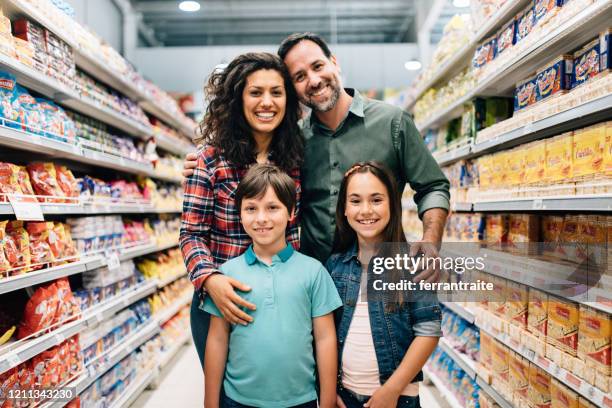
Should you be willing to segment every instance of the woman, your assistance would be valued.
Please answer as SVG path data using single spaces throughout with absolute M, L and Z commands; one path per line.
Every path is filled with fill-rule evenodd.
M 195 172 L 186 180 L 180 240 L 180 245 L 195 292 L 191 308 L 191 325 L 194 342 L 203 368 L 206 339 L 211 316 L 198 308 L 204 290 L 210 297 L 229 323 L 246 325 L 253 319 L 236 305 L 254 309 L 254 305 L 243 300 L 234 290 L 249 291 L 248 287 L 219 273 L 218 265 L 243 253 L 251 242 L 241 226 L 234 198 L 238 184 L 250 166 L 256 163 L 273 163 L 289 174 L 296 182 L 298 194 L 298 206 L 300 197 L 299 168 L 303 155 L 303 139 L 298 126 L 299 110 L 298 102 L 286 68 L 278 57 L 268 53 L 247 53 L 237 57 L 222 71 L 212 73 L 205 88 L 208 104 L 205 116 L 200 125 L 201 141 L 205 145 L 199 152 Z M 297 249 L 299 245 L 297 221 L 295 216 L 287 230 L 287 240 Z

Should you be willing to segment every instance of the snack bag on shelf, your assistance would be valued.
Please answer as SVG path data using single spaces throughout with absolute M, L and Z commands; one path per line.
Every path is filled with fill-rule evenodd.
M 56 175 L 57 177 L 57 182 L 65 197 L 78 197 L 79 194 L 77 182 L 75 178 L 70 169 L 65 166 L 55 164 Z
M 8 235 L 6 231 L 6 225 L 9 221 L 0 221 L 0 279 L 6 277 L 9 269 L 11 269 L 11 259 L 13 259 L 13 263 L 16 262 L 17 256 L 17 250 L 14 243 L 11 239 L 8 239 Z
M 541 217 L 541 234 L 543 243 L 542 244 L 542 251 L 543 255 L 547 255 L 555 257 L 559 256 L 559 247 L 564 226 L 564 217 L 560 216 L 547 215 Z
M 568 132 L 561 135 L 546 139 L 546 157 L 545 180 L 552 183 L 566 181 L 573 177 L 572 168 L 573 146 L 573 132 Z
M 38 162 L 28 164 L 27 168 L 30 175 L 33 187 L 37 195 L 46 196 L 63 196 L 64 194 L 58 183 L 56 169 L 53 163 L 49 162 L 44 163 Z M 51 199 L 50 202 L 62 202 L 65 200 L 59 199 Z M 40 196 L 39 201 L 45 201 L 45 199 Z
M 600 58 L 601 72 L 605 72 L 612 69 L 612 56 L 611 52 L 612 44 L 612 27 L 600 33 Z
M 497 35 L 496 40 L 496 55 L 500 55 L 507 49 L 511 47 L 515 44 L 516 40 L 515 36 L 516 34 L 516 21 L 514 17 L 511 21 L 501 28 Z
M 36 377 L 36 382 L 40 387 L 49 388 L 59 385 L 61 373 L 61 367 L 62 363 L 60 359 L 59 347 L 57 346 L 43 352 L 32 358 L 31 362 L 34 373 Z
M 53 323 L 58 306 L 57 289 L 55 285 L 52 284 L 39 287 L 28 301 L 25 307 L 22 320 L 18 330 L 18 339 L 22 339 L 31 335 L 48 327 Z
M 606 140 L 606 127 L 605 122 L 574 131 L 573 140 L 573 145 L 572 172 L 574 178 L 586 177 L 593 178 L 600 176 L 603 169 L 604 152 L 604 148 Z
M 608 376 L 611 376 L 611 348 L 612 318 L 609 314 L 594 309 L 584 305 L 580 305 L 580 316 L 578 334 L 578 357 L 585 362 L 587 366 L 596 368 L 601 373 Z
M 18 166 L 18 179 L 21 190 L 23 194 L 30 195 L 35 195 L 30 179 L 29 174 L 25 166 Z
M 550 296 L 548 301 L 547 340 L 548 344 L 563 351 L 568 354 L 575 357 L 577 353 L 579 314 L 577 303 L 566 301 L 556 297 Z
M 57 242 L 55 234 L 50 234 L 49 227 L 53 223 L 39 222 L 27 222 L 26 227 L 30 241 L 30 250 L 32 258 L 32 270 L 36 270 L 41 269 L 54 262 L 56 258 L 53 251 L 57 249 Z
M 600 61 L 600 41 L 598 37 L 573 54 L 574 59 L 571 88 L 574 88 L 588 81 L 599 74 L 601 68 Z
M 15 78 L 11 73 L 0 71 L 0 124 L 8 127 L 17 128 L 21 127 L 20 123 L 22 119 L 22 112 L 19 100 L 19 94 L 17 90 L 17 83 Z M 5 119 L 11 122 L 5 122 L 1 120 Z
M 490 37 L 483 42 L 476 50 L 473 58 L 472 63 L 473 68 L 477 69 L 481 68 L 491 61 L 496 57 L 496 41 L 497 41 L 495 37 Z
M 550 386 L 551 378 L 549 374 L 534 364 L 529 364 L 529 385 L 528 394 L 530 406 L 537 407 L 550 407 L 551 399 Z
M 536 23 L 534 7 L 533 3 L 530 2 L 529 6 L 528 6 L 521 12 L 516 16 L 516 24 L 515 43 L 522 41 L 533 29 Z
M 551 397 L 551 408 L 578 408 L 578 395 L 560 382 L 553 378 L 550 385 Z
M 55 313 L 54 319 L 52 324 L 69 321 L 69 320 L 77 317 L 80 312 L 80 305 L 78 301 L 74 296 L 71 289 L 67 278 L 62 278 L 53 283 L 57 287 L 58 307 Z
M 19 85 L 16 88 L 18 95 L 19 101 L 22 113 L 21 118 L 21 129 L 28 132 L 40 135 L 44 135 L 43 127 L 44 125 L 44 118 L 40 107 L 35 98 L 30 95 L 27 90 Z
M 561 94 L 569 91 L 571 84 L 571 80 L 573 68 L 573 57 L 570 55 L 562 55 L 554 60 L 538 71 L 535 82 L 536 84 L 536 99 L 538 102 L 554 95 Z
M 528 295 L 527 329 L 531 333 L 542 340 L 545 339 L 547 333 L 548 305 L 548 301 L 549 295 L 534 288 L 529 288 Z
M 23 221 L 10 221 L 6 228 L 9 237 L 13 241 L 17 251 L 17 255 L 15 263 L 11 264 L 11 268 L 19 268 L 10 273 L 13 275 L 24 273 L 30 270 L 31 261 L 30 240 L 29 235 L 24 226 Z
M 8 198 L 4 195 L 9 194 L 22 194 L 22 192 L 19 181 L 19 167 L 11 163 L 0 162 L 0 202 L 7 202 Z
M 62 137 L 62 130 L 63 124 L 61 119 L 58 114 L 58 107 L 52 102 L 43 98 L 35 98 L 42 116 L 42 126 L 45 136 L 54 139 L 62 141 L 66 141 L 66 139 Z
M 530 106 L 536 103 L 537 99 L 537 85 L 536 81 L 537 77 L 531 77 L 517 84 L 515 89 L 514 96 L 514 111 L 517 112 Z

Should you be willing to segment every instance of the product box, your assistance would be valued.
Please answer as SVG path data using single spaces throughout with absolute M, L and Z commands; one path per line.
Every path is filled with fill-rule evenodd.
M 605 122 L 574 131 L 573 140 L 573 151 L 572 168 L 573 178 L 584 177 L 593 177 L 601 175 L 603 169 L 604 153 L 604 148 L 606 140 L 606 127 Z
M 600 71 L 604 72 L 612 68 L 612 55 L 610 51 L 612 46 L 612 27 L 611 29 L 606 30 L 600 34 Z
M 516 24 L 515 43 L 522 41 L 533 29 L 536 23 L 534 7 L 533 3 L 530 3 L 529 6 L 516 16 Z
M 526 328 L 527 324 L 528 302 L 528 287 L 522 284 L 508 281 L 506 287 L 506 293 L 505 316 L 506 320 L 522 328 Z
M 600 39 L 598 38 L 589 43 L 581 49 L 574 53 L 574 60 L 572 78 L 572 83 L 571 87 L 573 88 L 582 84 L 599 74 L 601 68 L 600 61 Z
M 497 316 L 505 320 L 506 318 L 506 309 L 507 289 L 507 285 L 508 281 L 506 279 L 495 276 L 491 276 L 490 281 L 493 285 L 493 290 L 488 305 L 489 310 Z
M 491 160 L 491 170 L 493 174 L 491 181 L 492 187 L 498 188 L 506 185 L 509 168 L 508 163 L 509 152 L 505 151 L 499 153 L 493 154 Z
M 579 396 L 578 399 L 578 408 L 597 408 L 596 406 L 586 399 L 582 397 Z
M 606 124 L 606 132 L 604 148 L 604 176 L 612 176 L 612 121 L 608 121 Z
M 509 218 L 507 214 L 491 214 L 487 215 L 486 222 L 486 241 L 489 245 L 494 247 L 499 246 L 507 242 L 508 230 L 508 226 Z
M 536 24 L 541 24 L 549 19 L 557 13 L 559 9 L 563 4 L 563 0 L 535 0 L 534 9 L 534 16 Z
M 536 77 L 532 77 L 521 82 L 517 84 L 515 89 L 514 96 L 514 111 L 516 112 L 526 108 L 536 103 L 537 99 L 537 92 Z
M 492 164 L 492 155 L 486 155 L 476 159 L 477 166 L 479 170 L 479 183 L 481 188 L 486 188 L 492 185 L 493 178 L 493 174 L 491 166 Z
M 573 132 L 568 132 L 563 134 L 546 140 L 546 157 L 545 180 L 549 182 L 555 182 L 566 181 L 573 176 L 572 169 L 573 145 Z
M 570 55 L 562 55 L 554 60 L 543 68 L 539 70 L 536 76 L 536 98 L 538 102 L 554 95 L 563 93 L 567 91 L 571 88 L 571 81 L 573 69 L 573 57 Z
M 491 370 L 492 368 L 492 347 L 493 339 L 487 334 L 481 331 L 480 336 L 480 364 L 484 366 L 486 369 Z
M 527 330 L 537 337 L 542 339 L 546 337 L 547 329 L 548 307 L 548 294 L 533 288 L 529 288 L 528 295 L 528 309 Z
M 508 386 L 509 376 L 509 367 L 508 362 L 509 354 L 510 350 L 506 347 L 497 341 L 493 341 L 492 346 L 492 385 L 496 386 L 495 383 L 499 383 L 504 386 Z
M 525 149 L 525 163 L 524 161 L 525 168 L 524 183 L 529 184 L 540 183 L 544 179 L 546 160 L 546 144 L 545 140 L 540 140 L 527 145 Z
M 547 339 L 547 343 L 572 356 L 576 356 L 577 352 L 579 313 L 578 307 L 576 303 L 566 301 L 556 297 L 550 296 L 548 304 Z
M 560 382 L 553 378 L 550 385 L 551 397 L 551 408 L 578 408 L 578 395 Z
M 558 247 L 561 241 L 561 236 L 563 229 L 564 217 L 548 215 L 546 216 L 542 216 L 541 233 L 542 241 L 542 254 L 555 257 L 558 257 Z
M 504 184 L 510 186 L 515 186 L 524 184 L 525 168 L 524 160 L 525 158 L 523 153 L 521 152 L 525 149 L 523 147 L 519 147 L 509 151 L 506 157 L 507 159 L 507 168 L 505 182 Z
M 522 214 L 510 214 L 509 219 L 508 246 L 510 251 L 520 254 L 526 255 L 533 254 L 537 254 L 537 242 L 539 242 L 540 222 L 538 215 Z
M 611 369 L 611 352 L 612 316 L 584 305 L 580 305 L 580 317 L 578 335 L 578 357 L 585 362 L 587 366 L 594 367 L 601 373 L 608 376 L 612 374 Z
M 526 402 L 528 398 L 529 376 L 529 361 L 525 359 L 520 355 L 510 350 L 508 359 L 509 367 L 509 383 L 513 396 L 517 396 Z
M 477 69 L 482 67 L 492 60 L 496 57 L 496 37 L 490 37 L 481 45 L 476 49 L 472 62 L 473 67 Z
M 529 369 L 529 385 L 528 394 L 530 406 L 540 408 L 550 408 L 551 400 L 550 385 L 551 379 L 550 375 L 536 365 L 534 364 L 530 364 Z
M 507 49 L 511 47 L 515 44 L 516 26 L 516 21 L 513 17 L 512 21 L 505 25 L 498 33 L 496 39 L 496 56 L 500 55 Z

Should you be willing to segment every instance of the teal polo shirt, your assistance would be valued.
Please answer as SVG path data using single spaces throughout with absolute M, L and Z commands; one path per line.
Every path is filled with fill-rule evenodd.
M 230 330 L 229 347 L 223 388 L 230 399 L 245 405 L 270 408 L 294 406 L 317 399 L 315 384 L 315 361 L 313 349 L 313 318 L 325 315 L 340 307 L 342 303 L 335 286 L 329 274 L 320 262 L 296 251 L 289 245 L 275 256 L 269 266 L 256 257 L 251 244 L 245 253 L 221 265 L 220 270 L 226 275 L 234 278 L 250 286 L 253 290 L 240 294 L 248 301 L 256 304 L 256 311 L 246 311 L 255 319 L 248 326 L 232 325 Z M 223 317 L 209 296 L 204 301 L 204 310 L 218 317 Z

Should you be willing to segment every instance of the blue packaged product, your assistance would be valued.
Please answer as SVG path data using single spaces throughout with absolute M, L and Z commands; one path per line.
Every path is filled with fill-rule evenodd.
M 39 108 L 42 118 L 42 126 L 45 136 L 49 138 L 65 142 L 68 140 L 63 137 L 63 121 L 59 113 L 59 107 L 53 102 L 43 98 L 35 98 Z
M 13 128 L 20 128 L 22 112 L 17 91 L 17 83 L 15 77 L 11 74 L 6 72 L 0 71 L 0 119 L 6 119 L 7 121 L 2 123 L 6 126 Z
M 578 51 L 574 53 L 574 59 L 571 88 L 573 88 L 586 82 L 590 79 L 598 75 L 600 71 L 600 39 L 598 38 L 589 43 Z
M 511 22 L 504 26 L 498 33 L 496 40 L 496 56 L 500 55 L 507 49 L 513 46 L 516 42 L 515 38 L 516 34 L 516 20 L 513 18 Z
M 608 70 L 612 68 L 612 55 L 610 51 L 612 44 L 612 28 L 609 28 L 600 34 L 600 71 L 603 72 Z
M 514 111 L 516 112 L 534 104 L 536 101 L 536 88 L 535 77 L 526 80 L 518 84 L 517 84 L 514 95 Z
M 524 39 L 533 29 L 536 23 L 535 16 L 534 7 L 531 3 L 527 8 L 517 15 L 516 20 L 516 24 L 515 43 L 517 43 Z
M 573 67 L 573 57 L 570 55 L 564 55 L 559 57 L 539 71 L 536 77 L 536 100 L 539 101 L 559 93 L 563 93 L 571 88 L 571 82 Z
M 496 57 L 496 44 L 497 38 L 493 37 L 486 40 L 482 45 L 478 47 L 476 51 L 473 59 L 472 64 L 474 68 L 481 68 Z
M 536 25 L 552 17 L 563 4 L 563 0 L 534 0 L 534 14 Z
M 44 121 L 42 112 L 35 98 L 30 95 L 27 90 L 19 85 L 16 88 L 22 113 L 21 117 L 22 130 L 39 135 L 44 135 L 43 126 Z

